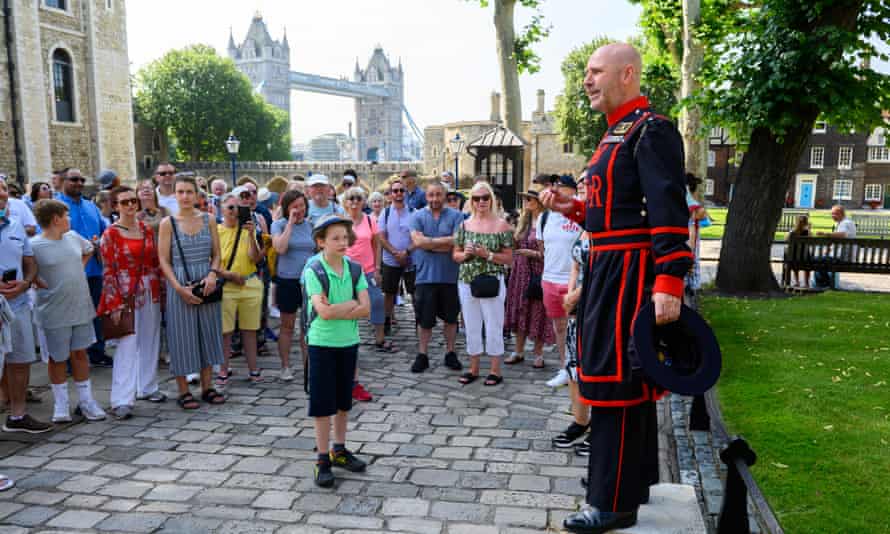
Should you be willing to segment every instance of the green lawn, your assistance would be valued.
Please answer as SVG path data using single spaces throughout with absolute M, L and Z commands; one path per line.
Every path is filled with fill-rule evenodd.
M 729 432 L 744 435 L 759 457 L 752 471 L 787 533 L 890 533 L 890 340 L 890 295 L 828 292 L 820 295 L 772 300 L 743 300 L 710 296 L 703 299 L 702 310 L 716 332 L 723 352 L 724 368 L 717 390 Z
M 707 211 L 713 223 L 710 227 L 703 228 L 701 234 L 703 239 L 721 239 L 723 235 L 728 208 L 708 208 Z M 830 210 L 810 210 L 809 215 L 812 232 L 818 232 L 822 231 L 829 232 L 833 230 L 834 224 L 830 215 Z M 776 232 L 775 239 L 779 241 L 784 241 L 787 236 L 787 232 Z

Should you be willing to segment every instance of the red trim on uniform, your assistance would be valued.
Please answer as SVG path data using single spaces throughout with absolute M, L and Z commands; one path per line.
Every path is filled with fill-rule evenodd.
M 626 419 L 627 408 L 623 408 L 622 413 L 621 432 L 620 436 L 619 455 L 618 461 L 616 483 L 613 502 L 613 512 L 617 512 L 617 503 L 620 490 L 624 448 Z
M 634 330 L 635 321 L 642 304 L 642 298 L 644 291 L 646 262 L 649 250 L 642 250 L 640 254 L 640 265 L 638 277 L 637 299 L 634 311 L 634 318 L 631 325 L 631 331 Z
M 650 235 L 650 228 L 637 228 L 635 229 L 615 230 L 602 232 L 592 233 L 589 235 L 591 239 L 600 239 L 614 237 L 620 237 L 632 235 Z
M 595 246 L 591 250 L 595 252 L 616 251 L 625 251 L 651 248 L 651 243 L 647 242 L 638 242 L 634 243 L 625 243 Z
M 614 164 L 619 151 L 617 148 L 613 150 L 608 164 L 606 176 L 608 190 L 605 211 L 605 228 L 607 231 L 611 230 L 611 217 L 613 194 L 613 172 Z
M 666 233 L 671 234 L 688 235 L 689 231 L 687 226 L 677 227 L 664 226 L 662 227 L 655 227 L 650 229 L 651 235 L 664 234 Z
M 665 293 L 677 297 L 682 297 L 684 289 L 684 280 L 683 278 L 665 274 L 660 274 L 656 276 L 655 283 L 653 287 L 653 293 Z
M 693 253 L 689 251 L 677 251 L 660 257 L 655 260 L 655 264 L 660 264 L 668 262 L 680 258 L 694 258 Z
M 644 96 L 640 96 L 626 102 L 610 113 L 607 114 L 607 121 L 610 128 L 630 113 L 639 108 L 647 108 L 650 106 L 648 98 Z
M 616 374 L 612 375 L 608 375 L 588 376 L 583 374 L 583 367 L 579 366 L 578 371 L 578 375 L 579 381 L 591 383 L 616 382 L 621 382 L 623 378 L 622 360 L 623 358 L 623 334 L 621 324 L 622 310 L 629 266 L 629 261 L 631 254 L 631 250 L 626 250 L 624 254 L 622 266 L 622 273 L 616 309 L 615 329 L 616 335 L 615 351 L 616 353 Z

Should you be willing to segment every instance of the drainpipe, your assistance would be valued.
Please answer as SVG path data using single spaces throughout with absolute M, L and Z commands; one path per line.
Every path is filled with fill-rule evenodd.
M 17 114 L 17 102 L 18 98 L 15 81 L 15 65 L 13 57 L 12 12 L 10 5 L 10 0 L 3 0 L 3 12 L 5 23 L 5 42 L 7 54 L 7 67 L 9 82 L 10 106 L 12 127 L 13 129 L 14 153 L 16 172 L 16 177 L 20 186 L 24 191 L 24 177 L 21 153 L 21 147 L 19 135 L 19 120 Z

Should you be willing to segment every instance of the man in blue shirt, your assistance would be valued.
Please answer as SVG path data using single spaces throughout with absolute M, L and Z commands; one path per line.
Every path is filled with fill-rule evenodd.
M 427 199 L 423 190 L 417 186 L 417 175 L 416 171 L 412 169 L 401 171 L 400 176 L 402 182 L 405 186 L 406 190 L 405 195 L 405 203 L 411 211 L 419 210 L 427 205 Z
M 441 182 L 435 181 L 427 185 L 426 194 L 427 207 L 413 213 L 410 225 L 412 242 L 414 247 L 413 260 L 416 267 L 414 300 L 415 314 L 419 332 L 419 352 L 411 368 L 414 373 L 424 372 L 429 366 L 427 351 L 437 317 L 443 320 L 447 347 L 444 365 L 454 370 L 461 370 L 462 366 L 454 351 L 460 307 L 457 284 L 459 266 L 452 258 L 453 236 L 464 219 L 460 212 L 444 206 L 445 190 Z
M 65 173 L 62 185 L 62 191 L 56 194 L 56 199 L 61 201 L 68 205 L 71 229 L 92 243 L 97 251 L 99 246 L 99 240 L 107 227 L 96 204 L 82 197 L 85 180 L 79 169 L 72 168 Z M 88 282 L 91 296 L 94 306 L 98 306 L 102 290 L 102 268 L 98 254 L 94 254 L 85 266 L 85 272 Z M 93 323 L 97 341 L 87 349 L 91 365 L 101 367 L 111 367 L 113 360 L 105 354 L 104 341 L 101 336 L 101 319 L 97 316 Z

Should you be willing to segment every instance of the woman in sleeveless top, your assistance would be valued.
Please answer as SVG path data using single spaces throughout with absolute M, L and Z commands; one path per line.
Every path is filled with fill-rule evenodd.
M 170 355 L 170 372 L 176 377 L 179 393 L 178 404 L 184 409 L 196 409 L 200 405 L 190 392 L 186 376 L 191 373 L 200 373 L 202 399 L 209 404 L 221 404 L 226 401 L 211 385 L 212 366 L 223 364 L 221 302 L 203 304 L 200 298 L 192 294 L 192 284 L 204 281 L 206 295 L 213 292 L 218 282 L 217 278 L 220 262 L 219 240 L 215 219 L 194 208 L 198 192 L 193 177 L 179 177 L 175 183 L 175 192 L 179 207 L 178 215 L 165 218 L 159 229 L 159 256 L 161 268 L 167 281 L 166 304 L 167 342 Z

